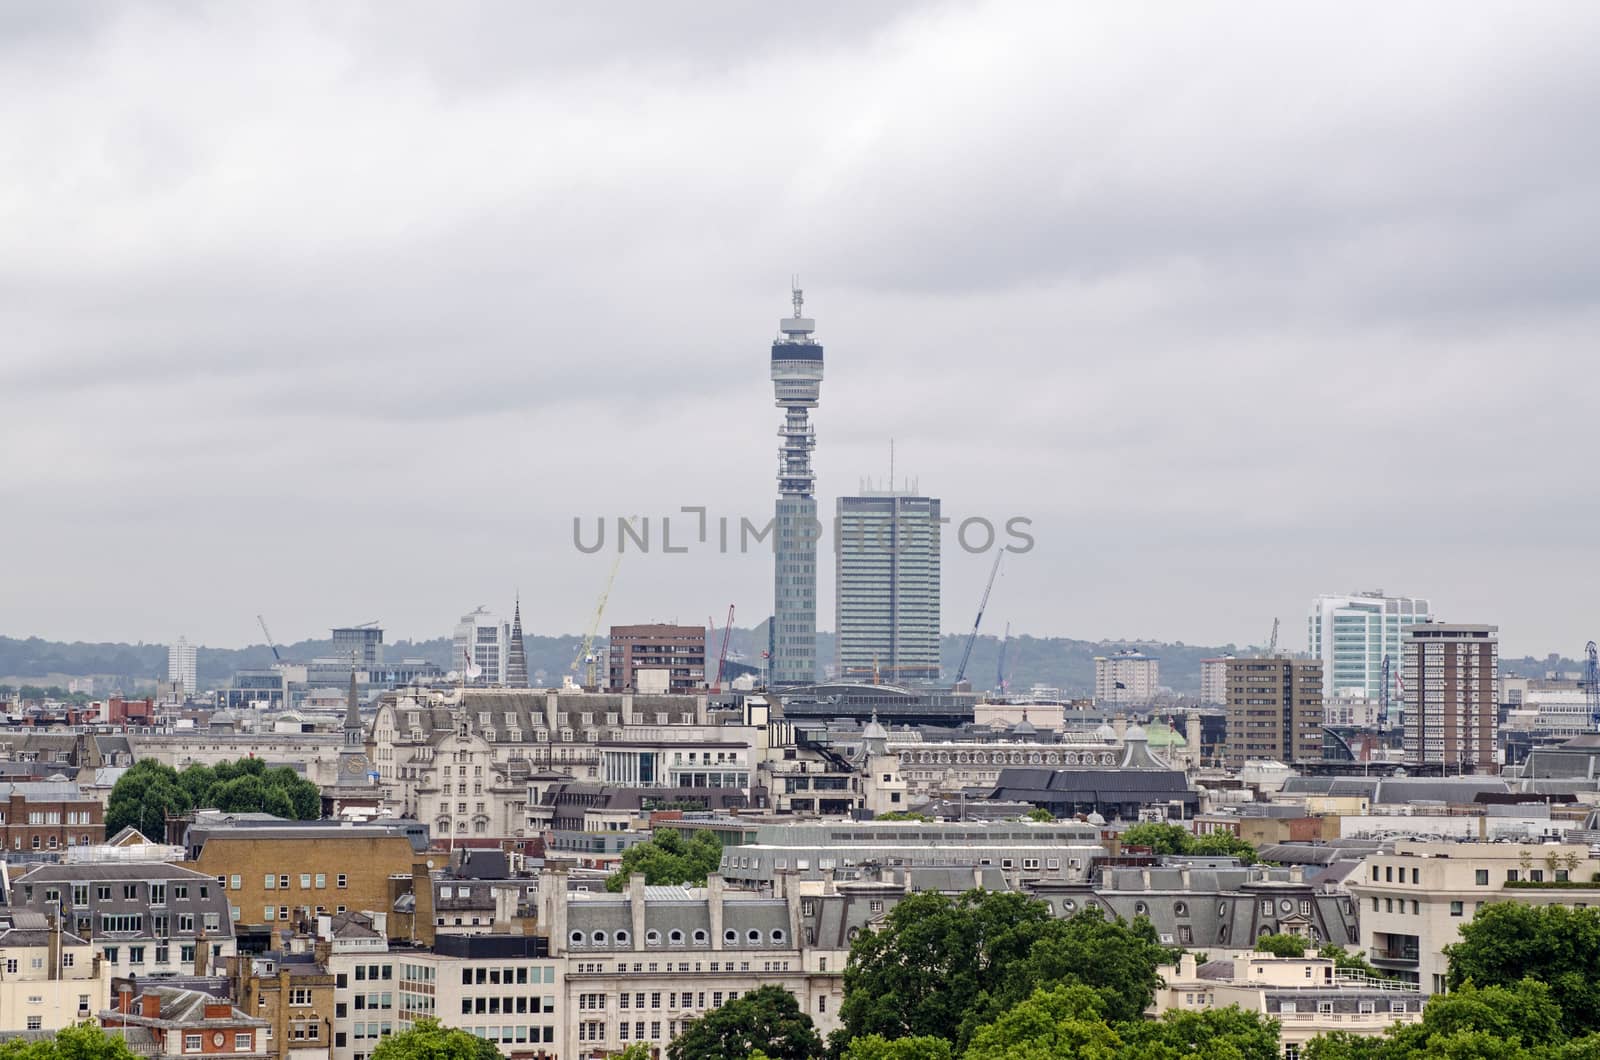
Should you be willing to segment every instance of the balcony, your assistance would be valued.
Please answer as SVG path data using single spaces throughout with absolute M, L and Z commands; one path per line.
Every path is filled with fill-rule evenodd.
M 1419 961 L 1419 947 L 1378 948 L 1374 947 L 1369 952 L 1369 958 L 1375 965 L 1401 965 L 1415 967 Z

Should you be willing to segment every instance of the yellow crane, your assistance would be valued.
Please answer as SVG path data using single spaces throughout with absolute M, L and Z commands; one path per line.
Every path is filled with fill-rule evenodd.
M 619 551 L 612 565 L 592 618 L 590 626 L 569 669 L 573 675 L 579 674 L 581 666 L 587 665 L 586 678 L 586 687 L 596 687 L 597 660 L 593 653 L 593 647 L 612 586 L 620 564 L 622 553 L 619 540 Z

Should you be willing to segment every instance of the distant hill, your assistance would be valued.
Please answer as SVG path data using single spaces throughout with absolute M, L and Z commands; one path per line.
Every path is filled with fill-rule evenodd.
M 1006 676 L 1011 688 L 1023 692 L 1035 684 L 1056 688 L 1069 695 L 1087 695 L 1093 688 L 1093 658 L 1129 646 L 1160 657 L 1162 683 L 1180 693 L 1198 694 L 1200 660 L 1222 654 L 1242 654 L 1261 646 L 1202 646 L 1154 641 L 1093 641 L 1013 635 L 1006 646 Z M 115 690 L 133 692 L 166 678 L 167 652 L 165 645 L 65 642 L 0 637 L 0 684 L 52 684 L 71 677 L 101 678 L 97 693 Z M 274 656 L 265 644 L 234 649 L 201 647 L 197 651 L 198 678 L 204 689 L 225 684 L 237 670 L 270 667 Z M 582 642 L 578 635 L 525 637 L 529 671 L 535 682 L 556 686 L 568 672 Z M 451 641 L 439 638 L 421 641 L 400 641 L 383 646 L 387 660 L 423 659 L 452 670 Z M 975 642 L 967 674 L 976 689 L 995 689 L 1001 639 L 985 634 Z M 729 659 L 760 669 L 767 644 L 766 623 L 751 629 L 735 627 L 729 639 Z M 1548 672 L 1575 673 L 1582 669 L 1582 663 L 1553 654 L 1540 660 L 1532 657 L 1502 659 L 1502 672 L 1538 677 Z M 284 658 L 301 661 L 333 655 L 331 640 L 308 640 L 278 647 Z M 953 679 L 968 636 L 947 633 L 941 641 L 941 659 L 946 679 Z M 826 666 L 836 654 L 833 633 L 818 634 L 818 658 Z M 719 628 L 708 643 L 708 669 L 713 673 L 723 634 Z

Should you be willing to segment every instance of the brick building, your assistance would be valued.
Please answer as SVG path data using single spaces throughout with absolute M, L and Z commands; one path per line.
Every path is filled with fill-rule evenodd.
M 335 822 L 268 821 L 190 825 L 186 846 L 192 868 L 222 883 L 235 920 L 235 934 L 247 940 L 246 951 L 269 948 L 272 932 L 322 915 L 365 910 L 390 910 L 396 896 L 396 880 L 404 892 L 410 890 L 416 870 L 427 876 L 426 862 L 406 833 L 390 825 Z
M 656 692 L 687 693 L 702 689 L 706 682 L 706 631 L 704 627 L 667 624 L 611 626 L 609 645 L 609 689 L 613 692 Z M 643 677 L 645 687 L 641 688 L 639 671 L 653 671 Z
M 1235 770 L 1250 760 L 1268 760 L 1288 764 L 1321 759 L 1324 712 L 1321 661 L 1275 656 L 1231 659 L 1226 663 L 1227 721 L 1226 764 Z
M 266 1057 L 265 1033 L 268 1023 L 234 1007 L 230 1001 L 196 990 L 168 987 L 142 987 L 129 979 L 115 982 L 116 1006 L 99 1013 L 101 1025 L 124 1038 L 135 1055 L 157 1058 L 234 1057 Z
M 105 838 L 104 808 L 97 798 L 83 794 L 76 783 L 41 781 L 37 782 L 0 782 L 0 818 L 5 851 L 51 851 L 73 846 L 88 846 L 103 843 Z
M 302 948 L 235 957 L 228 963 L 233 995 L 242 1009 L 266 1020 L 270 1028 L 265 1052 L 276 1060 L 326 1060 L 334 1038 L 334 1019 L 340 1005 L 335 996 L 336 976 L 317 955 L 308 944 Z

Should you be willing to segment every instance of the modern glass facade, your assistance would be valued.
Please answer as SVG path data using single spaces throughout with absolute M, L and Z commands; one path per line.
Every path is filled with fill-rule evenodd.
M 1324 697 L 1382 698 L 1383 662 L 1386 655 L 1391 659 L 1391 675 L 1399 675 L 1408 628 L 1433 619 L 1431 604 L 1427 599 L 1385 596 L 1381 590 L 1341 596 L 1324 594 L 1314 601 L 1308 621 L 1308 654 L 1322 661 Z M 1391 688 L 1391 697 L 1397 705 L 1400 699 L 1397 688 Z
M 940 677 L 939 634 L 940 602 L 940 501 L 929 497 L 889 493 L 838 498 L 836 532 L 836 612 L 838 677 L 842 681 L 863 680 L 894 684 L 935 681 Z

